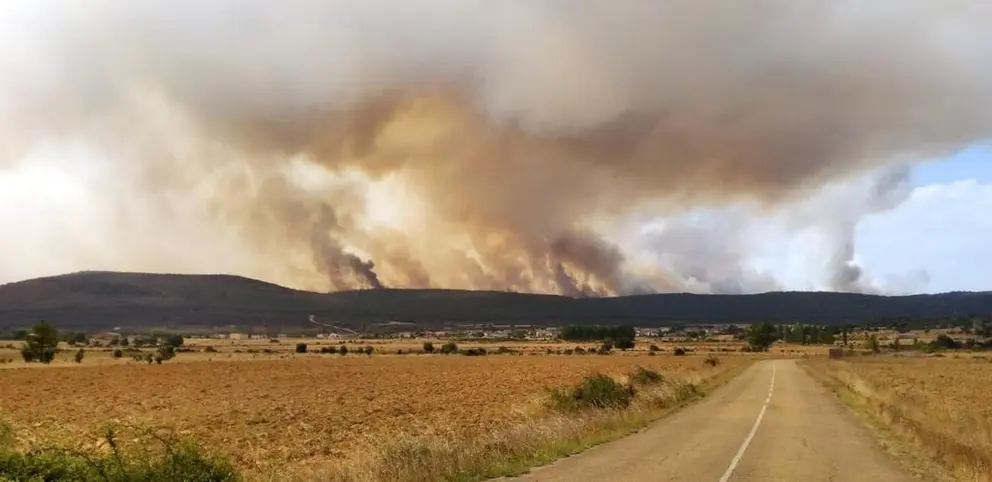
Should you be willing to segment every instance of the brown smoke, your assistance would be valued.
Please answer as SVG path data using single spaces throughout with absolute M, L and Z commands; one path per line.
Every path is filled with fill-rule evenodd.
M 237 241 L 230 247 L 245 252 L 240 271 L 304 288 L 452 287 L 564 293 L 576 296 L 687 289 L 704 284 L 711 290 L 747 292 L 775 284 L 742 268 L 729 239 L 690 228 L 670 232 L 662 242 L 689 256 L 664 272 L 631 266 L 624 252 L 595 229 L 600 222 L 643 210 L 663 217 L 693 205 L 756 200 L 770 209 L 813 191 L 818 184 L 896 161 L 919 160 L 992 135 L 992 71 L 984 58 L 992 48 L 988 2 L 817 2 L 620 1 L 616 2 L 511 1 L 469 5 L 448 1 L 278 2 L 215 0 L 191 4 L 150 1 L 127 5 L 109 1 L 29 19 L 54 39 L 32 45 L 45 68 L 0 56 L 0 67 L 20 74 L 0 85 L 20 94 L 0 101 L 0 122 L 23 152 L 37 143 L 83 143 L 105 154 L 98 163 L 129 187 L 111 186 L 108 205 L 128 204 L 137 193 L 156 224 L 176 223 L 181 203 Z M 407 191 L 397 227 L 372 223 L 370 185 L 387 181 Z M 834 288 L 854 290 L 861 273 L 853 263 L 853 217 L 837 228 Z M 186 239 L 192 258 L 199 240 Z

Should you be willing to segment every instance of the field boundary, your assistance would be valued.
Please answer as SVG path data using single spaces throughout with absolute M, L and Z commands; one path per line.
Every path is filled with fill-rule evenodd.
M 944 482 L 953 482 L 961 480 L 953 475 L 948 468 L 938 463 L 918 441 L 918 437 L 909 428 L 898 426 L 886 412 L 879 402 L 865 395 L 863 390 L 858 390 L 853 384 L 871 385 L 853 373 L 845 372 L 854 381 L 844 381 L 830 373 L 830 366 L 838 367 L 849 362 L 829 360 L 807 360 L 800 361 L 799 366 L 836 397 L 847 410 L 871 432 L 878 446 L 912 474 L 916 479 Z M 812 365 L 814 363 L 827 365 L 821 369 Z
M 598 445 L 616 440 L 648 428 L 652 424 L 702 399 L 738 376 L 754 364 L 748 363 L 733 366 L 688 386 L 693 388 L 659 406 L 643 406 L 617 410 L 595 410 L 574 414 L 544 414 L 532 420 L 510 426 L 481 438 L 471 439 L 449 439 L 436 437 L 402 438 L 393 441 L 361 459 L 339 462 L 329 467 L 316 467 L 292 473 L 291 480 L 368 481 L 428 481 L 441 480 L 461 482 L 495 479 L 522 475 L 533 469 L 582 452 Z M 286 480 L 287 474 L 283 472 L 262 477 L 257 480 Z

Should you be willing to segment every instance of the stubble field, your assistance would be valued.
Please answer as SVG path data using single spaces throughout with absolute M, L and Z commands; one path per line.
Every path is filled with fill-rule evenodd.
M 956 354 L 944 356 L 877 356 L 851 357 L 843 361 L 813 360 L 807 362 L 812 370 L 842 388 L 851 404 L 871 417 L 881 426 L 913 445 L 960 480 L 992 481 L 992 369 L 992 358 Z
M 41 369 L 0 369 L 0 417 L 12 423 L 24 442 L 56 439 L 75 442 L 84 448 L 94 443 L 94 431 L 107 422 L 169 428 L 198 440 L 215 452 L 230 456 L 239 466 L 254 472 L 286 464 L 303 464 L 348 456 L 355 451 L 404 434 L 466 436 L 523 421 L 538 409 L 547 389 L 573 383 L 586 375 L 602 371 L 622 375 L 636 366 L 651 368 L 672 377 L 696 382 L 750 362 L 749 356 L 723 356 L 718 367 L 706 366 L 702 356 L 613 355 L 533 356 L 504 355 L 480 357 L 448 356 L 303 356 L 285 360 L 168 362 L 160 366 L 128 363 Z

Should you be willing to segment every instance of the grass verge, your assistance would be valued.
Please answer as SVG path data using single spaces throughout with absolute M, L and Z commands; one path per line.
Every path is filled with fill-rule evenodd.
M 124 446 L 119 441 L 119 431 L 109 426 L 101 436 L 98 444 L 91 450 L 82 450 L 52 445 L 18 449 L 14 431 L 9 425 L 0 422 L 0 482 L 41 482 L 54 481 L 77 482 L 163 482 L 174 481 L 195 482 L 225 482 L 242 480 L 236 470 L 224 460 L 207 455 L 198 445 L 190 442 L 160 435 L 149 431 L 143 432 L 143 436 Z
M 805 360 L 801 365 L 809 374 L 837 395 L 838 399 L 854 413 L 875 435 L 882 448 L 908 469 L 918 478 L 926 480 L 992 482 L 992 451 L 987 449 L 992 446 L 992 436 L 986 436 L 986 443 L 962 440 L 961 433 L 957 433 L 951 424 L 943 423 L 940 414 L 940 407 L 921 407 L 860 376 L 851 369 L 849 361 Z
M 671 379 L 641 369 L 622 377 L 612 377 L 602 374 L 589 376 L 575 386 L 552 390 L 548 395 L 544 408 L 525 422 L 498 429 L 479 437 L 401 436 L 371 448 L 360 457 L 296 470 L 293 474 L 282 473 L 265 475 L 261 480 L 321 480 L 347 482 L 451 481 L 464 482 L 524 474 L 530 469 L 585 450 L 599 444 L 617 439 L 642 429 L 652 422 L 706 396 L 712 390 L 724 384 L 747 368 L 748 364 L 737 364 L 693 380 Z

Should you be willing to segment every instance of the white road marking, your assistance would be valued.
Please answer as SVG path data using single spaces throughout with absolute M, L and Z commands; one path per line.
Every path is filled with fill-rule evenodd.
M 723 475 L 718 482 L 728 482 L 738 464 L 739 464 L 762 422 L 767 409 L 772 397 L 774 389 L 777 366 L 773 361 L 773 371 L 767 397 L 753 426 L 749 434 L 744 441 L 727 469 Z

